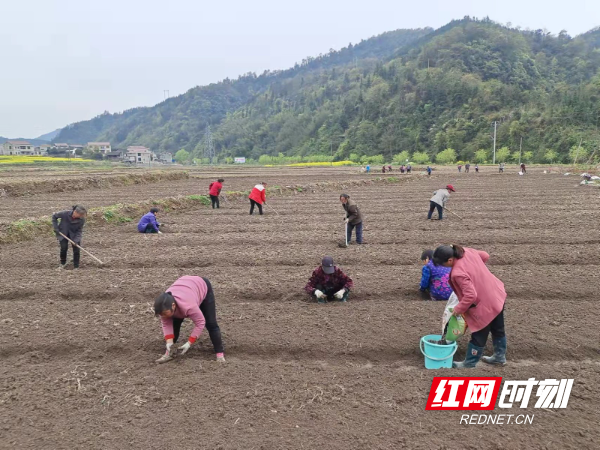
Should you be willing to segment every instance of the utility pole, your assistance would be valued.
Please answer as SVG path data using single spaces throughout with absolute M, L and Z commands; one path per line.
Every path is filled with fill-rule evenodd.
M 169 99 L 169 90 L 163 90 L 164 98 L 165 101 L 168 97 Z
M 576 152 L 573 164 L 576 165 L 577 163 L 579 150 L 580 150 L 582 142 L 582 138 L 581 137 L 580 143 Z
M 519 165 L 521 164 L 522 156 L 522 141 L 523 139 L 521 135 L 520 142 L 520 150 L 519 161 Z
M 204 157 L 209 159 L 209 163 L 212 164 L 215 156 L 215 151 L 211 133 L 210 126 L 211 125 L 207 124 L 205 135 L 205 142 Z
M 497 121 L 494 121 L 494 129 L 493 148 L 493 164 L 495 164 L 496 159 L 496 144 L 497 126 Z

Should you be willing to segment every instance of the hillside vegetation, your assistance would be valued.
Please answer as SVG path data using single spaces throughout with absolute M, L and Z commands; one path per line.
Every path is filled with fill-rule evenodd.
M 56 141 L 110 140 L 116 147 L 134 144 L 147 145 L 156 151 L 185 149 L 194 157 L 203 156 L 205 127 L 210 123 L 217 155 L 221 158 L 239 156 L 257 159 L 264 154 L 292 160 L 313 155 L 333 155 L 334 160 L 403 160 L 450 162 L 456 160 L 487 161 L 491 159 L 493 123 L 497 122 L 497 161 L 517 160 L 522 138 L 523 159 L 532 162 L 567 162 L 576 158 L 581 162 L 598 157 L 600 113 L 600 30 L 593 30 L 574 39 L 562 31 L 557 37 L 543 31 L 523 31 L 499 25 L 491 21 L 466 18 L 435 30 L 397 30 L 315 58 L 308 58 L 287 71 L 243 75 L 237 79 L 192 89 L 185 94 L 150 108 L 139 108 L 119 114 L 104 114 L 92 120 L 74 124 L 62 130 Z

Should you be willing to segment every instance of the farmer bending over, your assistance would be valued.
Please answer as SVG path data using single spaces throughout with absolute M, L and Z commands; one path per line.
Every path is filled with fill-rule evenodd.
M 450 192 L 455 192 L 455 191 L 452 185 L 447 185 L 446 188 L 440 189 L 434 192 L 433 196 L 430 200 L 430 207 L 427 219 L 432 220 L 432 216 L 435 209 L 437 209 L 438 215 L 438 220 L 443 220 L 443 208 L 445 208 L 446 204 L 450 197 Z
M 322 264 L 314 270 L 310 279 L 305 287 L 305 291 L 313 298 L 317 299 L 318 303 L 327 303 L 328 300 L 337 300 L 345 303 L 349 295 L 349 291 L 353 286 L 353 282 L 351 278 L 346 275 L 343 271 L 334 265 L 333 258 L 329 256 L 325 256 L 322 260 Z
M 156 215 L 160 210 L 154 206 L 153 208 L 141 218 L 138 224 L 138 232 L 143 233 L 155 233 L 162 234 L 159 229 L 160 225 L 156 219 Z
M 451 268 L 450 284 L 459 300 L 459 304 L 454 309 L 454 315 L 463 315 L 471 332 L 471 339 L 464 362 L 453 363 L 454 368 L 471 368 L 475 366 L 482 356 L 487 341 L 488 335 L 491 331 L 494 351 L 494 355 L 490 357 L 483 357 L 483 361 L 489 364 L 506 365 L 506 352 L 507 344 L 505 335 L 504 318 L 503 314 L 506 295 L 503 283 L 490 272 L 486 265 L 489 258 L 488 253 L 470 248 L 464 248 L 457 245 L 437 247 L 433 255 L 433 260 L 435 265 Z
M 219 206 L 219 196 L 222 189 L 222 184 L 224 181 L 224 179 L 220 178 L 215 182 L 211 183 L 209 186 L 209 193 L 211 200 L 212 207 L 214 210 L 215 206 L 218 210 Z
M 60 244 L 60 262 L 59 269 L 63 269 L 66 264 L 69 241 L 63 237 L 60 233 L 67 237 L 77 245 L 72 244 L 73 254 L 73 260 L 74 268 L 78 270 L 80 259 L 80 252 L 79 245 L 81 244 L 83 228 L 87 214 L 86 208 L 80 205 L 74 205 L 72 210 L 68 210 L 54 213 L 52 217 L 52 224 L 57 238 Z
M 205 326 L 206 326 L 216 354 L 217 361 L 224 362 L 224 352 L 221 334 L 217 321 L 214 292 L 208 279 L 196 276 L 183 276 L 177 280 L 163 293 L 156 298 L 154 304 L 155 315 L 160 316 L 164 337 L 166 341 L 166 352 L 156 363 L 163 363 L 169 361 L 176 355 L 177 348 L 172 345 L 178 341 L 181 325 L 185 317 L 190 319 L 196 324 L 187 342 L 178 348 L 183 356 L 196 341 Z
M 254 207 L 258 205 L 259 214 L 263 215 L 262 205 L 266 203 L 266 189 L 267 183 L 263 182 L 256 185 L 251 192 L 249 196 L 250 201 L 251 205 L 250 210 L 250 215 L 252 215 L 254 211 Z

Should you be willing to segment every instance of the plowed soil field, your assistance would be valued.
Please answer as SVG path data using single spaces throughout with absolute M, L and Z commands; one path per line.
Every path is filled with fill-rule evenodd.
M 343 248 L 343 212 L 337 187 L 270 197 L 263 216 L 249 216 L 247 201 L 229 201 L 216 210 L 205 207 L 160 217 L 165 223 L 163 235 L 138 235 L 134 223 L 85 229 L 83 245 L 106 263 L 101 267 L 83 253 L 81 269 L 58 271 L 58 245 L 51 236 L 0 247 L 0 448 L 334 449 L 597 448 L 600 437 L 600 336 L 597 311 L 600 280 L 600 191 L 578 186 L 579 178 L 535 172 L 521 178 L 512 170 L 502 175 L 491 173 L 469 174 L 441 171 L 430 178 L 415 174 L 394 183 L 375 183 L 344 188 L 359 205 L 365 218 L 365 245 Z M 421 251 L 445 243 L 456 243 L 488 251 L 490 270 L 504 282 L 508 295 L 505 313 L 509 363 L 504 369 L 480 364 L 472 370 L 425 370 L 419 344 L 421 336 L 438 332 L 444 302 L 422 302 L 418 290 Z M 506 380 L 575 378 L 567 409 L 526 409 L 494 410 L 486 413 L 535 415 L 532 425 L 460 425 L 461 411 L 424 411 L 433 376 L 499 376 Z M 165 351 L 160 326 L 151 309 L 154 298 L 182 274 L 209 277 L 215 289 L 219 322 L 224 338 L 227 363 L 217 364 L 206 331 L 188 354 L 162 366 L 153 362 Z M 91 207 L 180 194 L 204 193 L 208 179 L 224 175 L 203 173 L 190 180 L 122 188 L 5 199 L 0 214 L 1 221 L 48 214 L 78 201 Z M 348 303 L 319 305 L 308 300 L 302 289 L 323 255 L 330 255 L 356 282 Z M 262 179 L 278 185 L 369 179 L 349 169 L 274 170 L 237 171 L 224 190 L 247 190 Z M 431 192 L 449 182 L 457 189 L 447 205 L 464 219 L 449 215 L 442 221 L 425 221 Z M 468 339 L 463 337 L 455 360 L 463 360 Z M 182 333 L 185 338 L 192 329 L 186 321 Z

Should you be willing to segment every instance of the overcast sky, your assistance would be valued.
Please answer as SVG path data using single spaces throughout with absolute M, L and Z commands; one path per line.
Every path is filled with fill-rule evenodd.
M 555 34 L 564 29 L 574 36 L 600 25 L 600 0 L 513 0 L 493 1 L 471 0 L 384 0 L 304 0 L 296 2 L 277 0 L 230 0 L 221 2 L 196 0 L 104 0 L 96 2 L 81 0 L 0 0 L 0 136 L 32 138 L 74 122 L 91 118 L 105 111 L 118 112 L 131 107 L 153 105 L 163 100 L 163 90 L 169 90 L 171 96 L 183 93 L 193 86 L 206 84 L 251 71 L 259 73 L 266 69 L 285 69 L 307 56 L 314 56 L 383 32 L 400 28 L 439 27 L 462 16 L 489 17 L 495 21 L 533 29 L 546 28 Z

